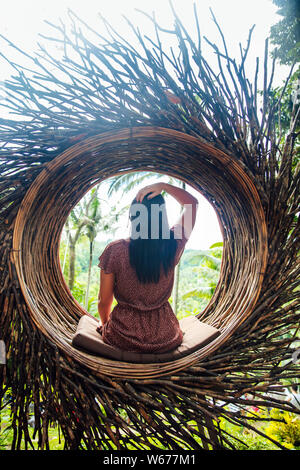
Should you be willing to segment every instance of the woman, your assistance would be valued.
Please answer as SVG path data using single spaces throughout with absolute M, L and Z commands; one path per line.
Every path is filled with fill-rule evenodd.
M 137 194 L 131 205 L 130 211 L 131 233 L 129 238 L 114 241 L 107 245 L 99 259 L 100 275 L 100 287 L 98 300 L 98 310 L 101 321 L 98 328 L 104 342 L 123 350 L 148 353 L 160 353 L 172 350 L 179 346 L 182 341 L 182 333 L 177 319 L 168 301 L 172 291 L 174 279 L 174 269 L 182 254 L 195 223 L 198 200 L 185 190 L 166 183 L 155 183 L 142 188 Z M 169 230 L 164 200 L 161 194 L 163 190 L 173 196 L 184 208 L 178 222 Z M 114 296 L 118 304 L 111 310 Z

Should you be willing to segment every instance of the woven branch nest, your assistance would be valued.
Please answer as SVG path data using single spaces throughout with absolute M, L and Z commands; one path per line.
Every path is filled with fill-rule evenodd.
M 129 377 L 136 378 L 155 377 L 178 371 L 211 354 L 229 339 L 236 329 L 252 312 L 261 288 L 267 260 L 267 234 L 264 214 L 255 185 L 238 162 L 221 151 L 186 134 L 169 129 L 150 127 L 140 127 L 101 134 L 85 140 L 71 147 L 49 163 L 32 184 L 21 204 L 15 224 L 13 246 L 15 261 L 21 287 L 34 322 L 49 339 L 73 358 L 93 371 L 117 377 Z M 221 330 L 221 335 L 211 343 L 186 357 L 163 364 L 130 364 L 97 357 L 75 349 L 70 343 L 81 315 L 87 313 L 72 297 L 63 277 L 58 256 L 60 237 L 66 219 L 73 207 L 92 186 L 113 175 L 136 170 L 153 171 L 174 176 L 186 182 L 207 197 L 216 210 L 224 238 L 224 251 L 219 282 L 213 297 L 204 312 L 199 312 L 198 317 Z
M 247 412 L 249 405 L 296 411 L 291 405 L 265 394 L 285 381 L 298 380 L 300 371 L 292 360 L 300 320 L 299 307 L 300 192 L 300 170 L 296 160 L 297 108 L 293 109 L 289 131 L 277 127 L 282 97 L 272 95 L 274 71 L 268 72 L 268 45 L 266 41 L 263 75 L 263 107 L 257 94 L 260 73 L 258 60 L 254 80 L 247 78 L 245 67 L 252 32 L 238 62 L 229 57 L 225 39 L 218 24 L 223 47 L 210 43 L 217 58 L 217 64 L 208 63 L 202 55 L 200 29 L 195 43 L 174 10 L 174 30 L 167 31 L 153 20 L 153 38 L 143 37 L 138 29 L 131 25 L 138 42 L 136 49 L 104 21 L 107 40 L 71 13 L 72 32 L 63 26 L 54 26 L 54 57 L 46 49 L 32 57 L 32 68 L 11 62 L 16 75 L 6 82 L 6 105 L 16 115 L 13 120 L 0 119 L 0 335 L 7 347 L 7 365 L 0 364 L 0 400 L 9 389 L 12 399 L 13 449 L 20 449 L 23 438 L 26 446 L 34 447 L 29 434 L 28 409 L 33 402 L 39 448 L 44 449 L 49 445 L 48 427 L 51 420 L 56 421 L 64 436 L 66 448 L 109 449 L 151 449 L 161 447 L 168 449 L 235 448 L 236 441 L 222 426 L 220 419 L 262 434 L 253 425 L 253 414 Z M 89 189 L 106 178 L 123 173 L 144 170 L 171 175 L 186 182 L 205 196 L 216 210 L 223 236 L 224 246 L 220 278 L 213 297 L 205 310 L 196 316 L 221 329 L 221 335 L 210 344 L 189 356 L 173 362 L 147 365 L 120 363 L 81 352 L 71 347 L 71 339 L 81 315 L 86 313 L 71 295 L 62 275 L 58 254 L 61 231 L 70 211 Z M 172 52 L 164 47 L 165 33 L 178 42 Z M 234 413 L 225 405 L 235 404 L 239 411 Z

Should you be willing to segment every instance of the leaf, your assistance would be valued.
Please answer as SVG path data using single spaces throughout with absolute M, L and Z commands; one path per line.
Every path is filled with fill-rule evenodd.
M 221 258 L 218 258 L 214 256 L 207 250 L 202 250 L 195 253 L 190 253 L 187 258 L 187 262 L 197 263 L 202 266 L 206 265 L 212 269 L 219 271 L 221 263 Z
M 223 242 L 219 242 L 215 243 L 208 248 L 213 249 L 219 247 L 223 247 Z
M 215 287 L 215 285 L 211 286 L 200 286 L 197 288 L 189 291 L 182 295 L 182 299 L 185 300 L 186 300 L 190 298 L 203 298 L 210 299 L 214 291 Z
M 124 192 L 128 192 L 136 186 L 142 183 L 144 180 L 154 176 L 153 173 L 147 172 L 136 172 L 134 173 L 124 174 L 114 177 L 111 181 L 108 191 L 108 196 L 111 196 L 115 192 L 122 188 Z

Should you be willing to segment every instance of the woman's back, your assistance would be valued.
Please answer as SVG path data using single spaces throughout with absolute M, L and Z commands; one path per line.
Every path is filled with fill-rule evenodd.
M 174 269 L 180 258 L 195 221 L 197 206 L 197 200 L 183 189 L 174 187 L 165 183 L 159 183 L 145 187 L 139 191 L 130 208 L 131 234 L 129 239 L 121 239 L 110 243 L 105 249 L 99 259 L 101 274 L 98 309 L 102 324 L 99 328 L 103 341 L 124 350 L 136 352 L 151 352 L 156 353 L 169 351 L 179 346 L 182 341 L 182 333 L 177 319 L 168 300 L 171 296 L 174 279 Z M 178 222 L 170 230 L 168 225 L 164 201 L 160 193 L 164 189 L 174 196 L 181 205 L 187 205 L 184 210 Z M 114 296 L 118 304 L 111 310 Z
M 114 273 L 115 277 L 114 296 L 119 304 L 130 306 L 138 309 L 147 310 L 158 308 L 170 298 L 172 291 L 174 279 L 174 269 L 180 258 L 187 240 L 183 234 L 181 239 L 177 239 L 177 247 L 173 265 L 166 276 L 163 267 L 161 267 L 160 279 L 158 283 L 153 282 L 141 283 L 138 279 L 136 272 L 130 263 L 129 256 L 129 239 L 121 239 L 110 243 L 105 249 L 99 259 L 99 267 L 103 269 L 105 273 Z M 174 231 L 176 226 L 169 230 Z

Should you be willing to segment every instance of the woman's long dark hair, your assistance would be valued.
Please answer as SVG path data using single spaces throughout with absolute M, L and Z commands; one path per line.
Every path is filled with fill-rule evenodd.
M 174 232 L 169 229 L 165 207 L 165 201 L 162 195 L 158 195 L 150 199 L 146 195 L 141 203 L 137 203 L 135 199 L 132 202 L 129 216 L 132 226 L 129 248 L 129 257 L 131 266 L 135 269 L 138 278 L 141 283 L 153 282 L 158 283 L 160 278 L 161 268 L 162 266 L 166 275 L 173 264 L 177 246 L 177 242 L 174 236 Z

